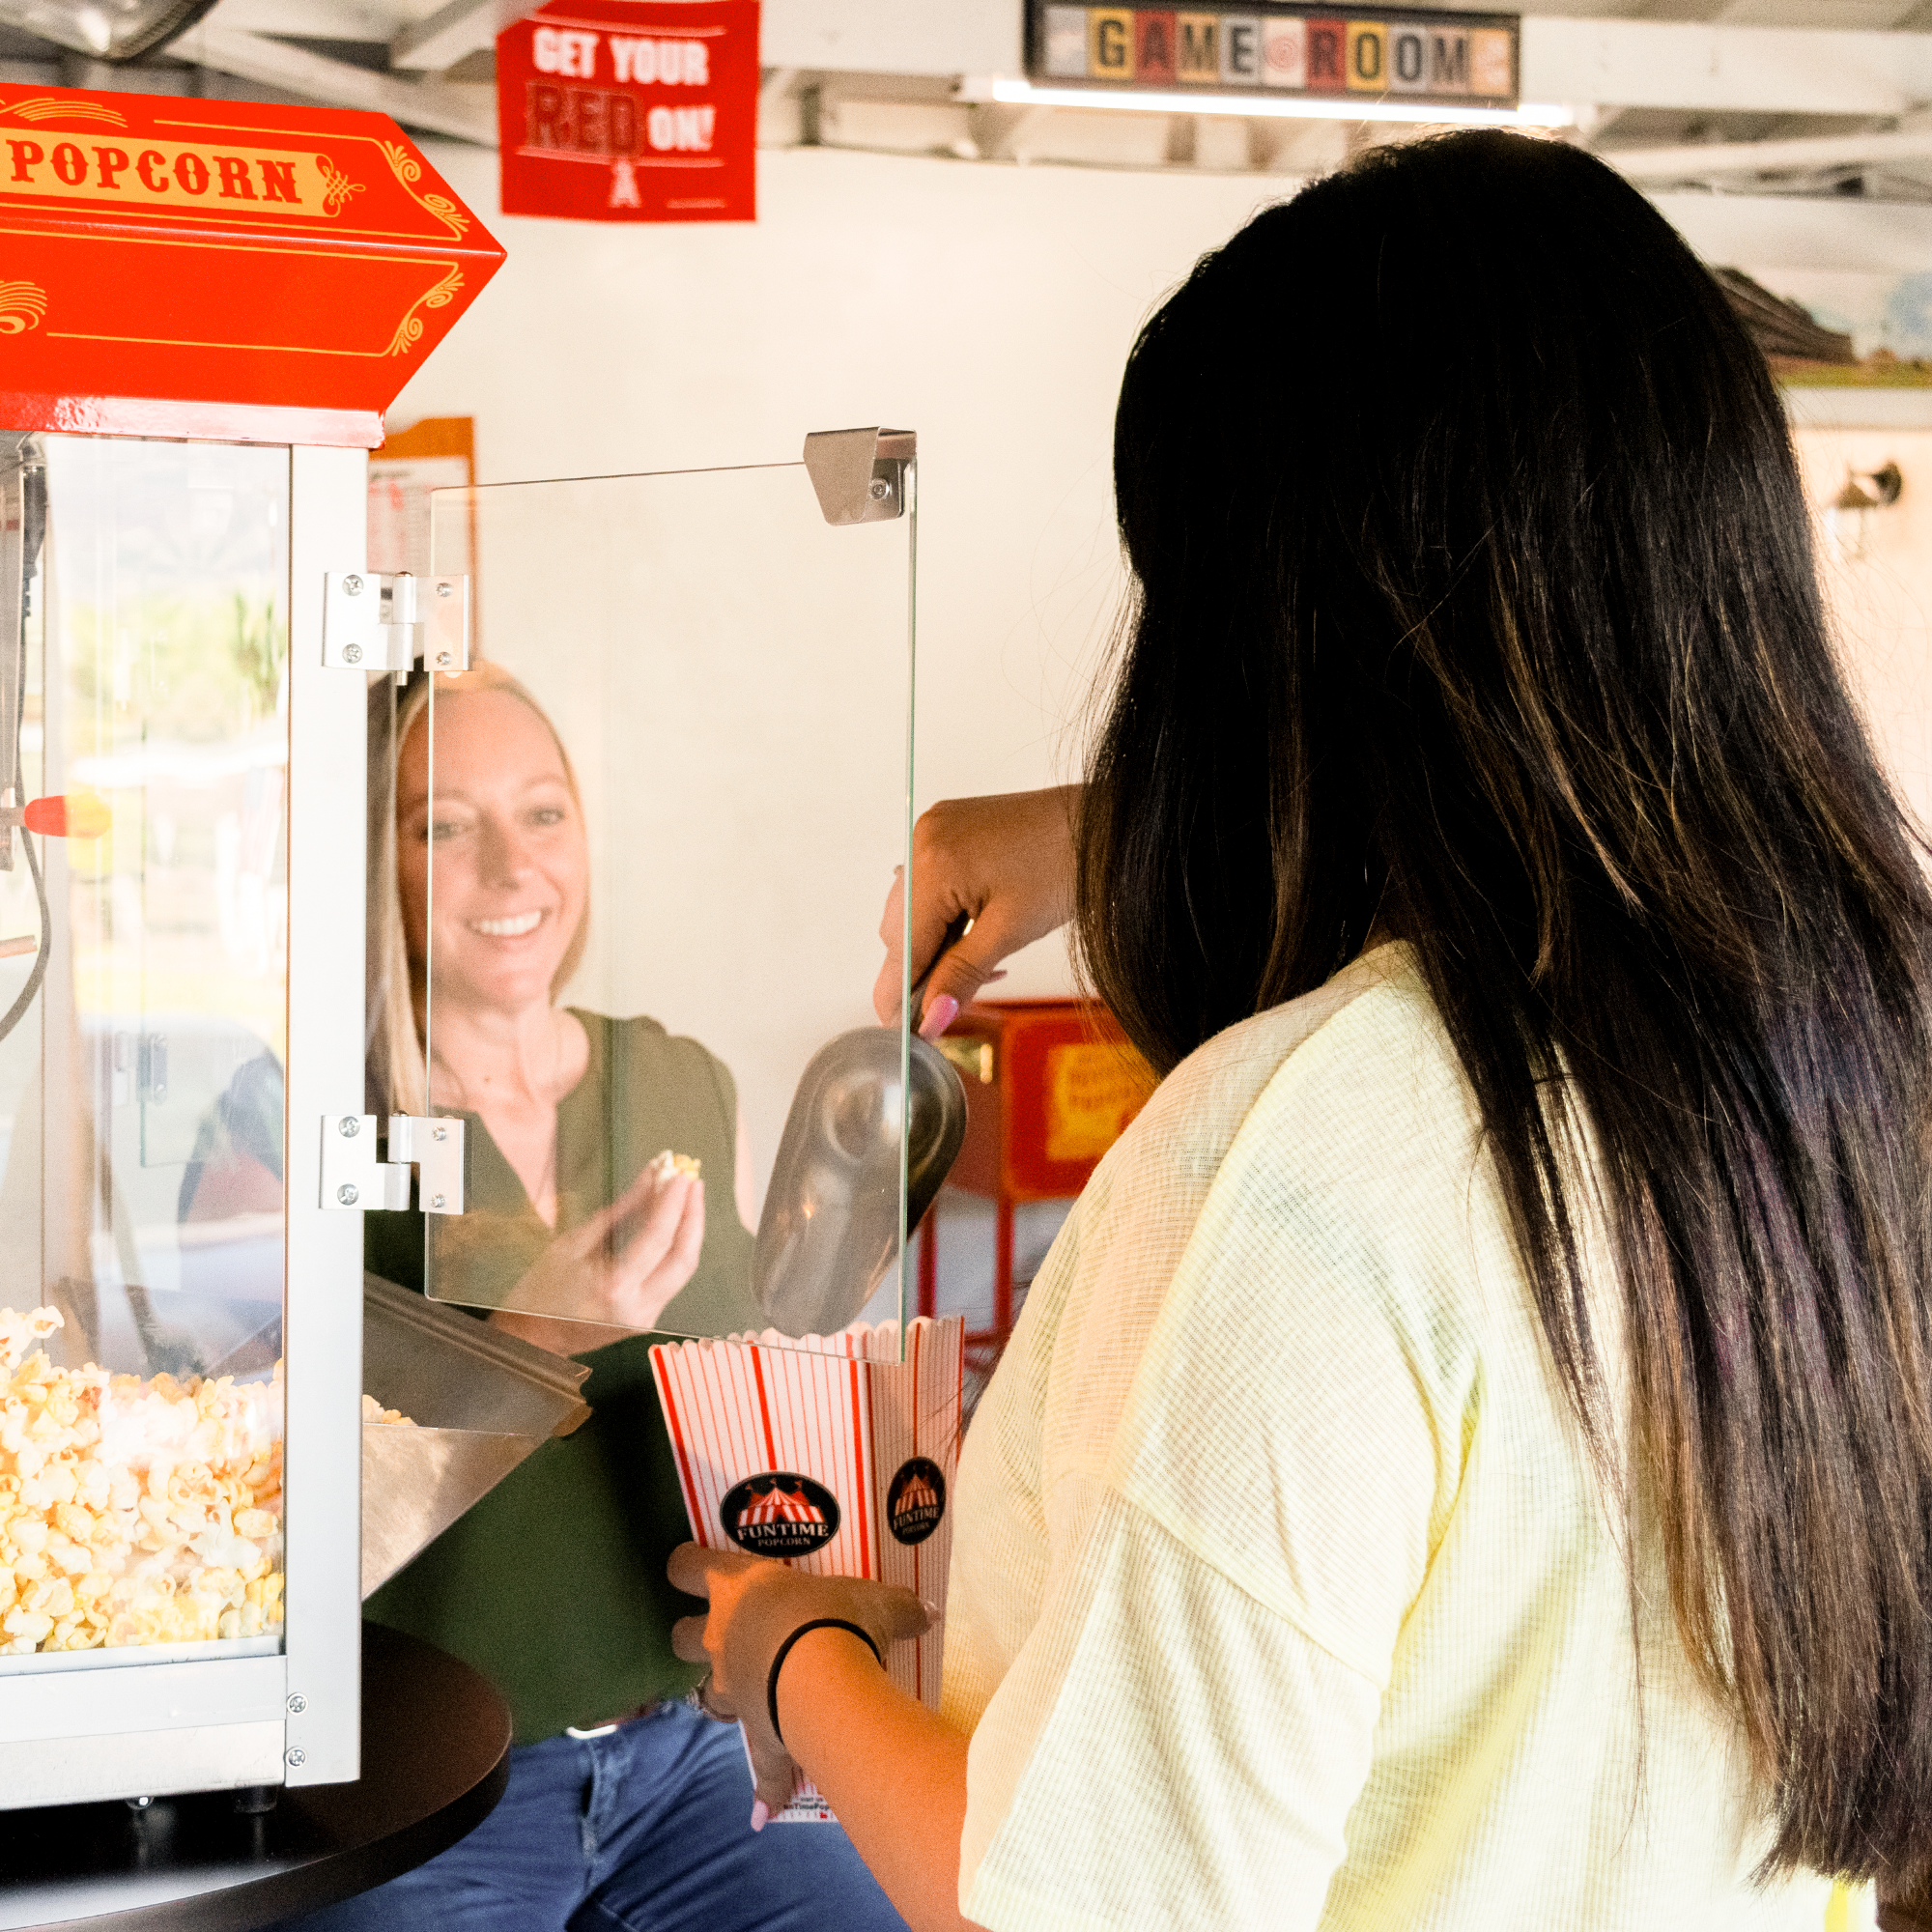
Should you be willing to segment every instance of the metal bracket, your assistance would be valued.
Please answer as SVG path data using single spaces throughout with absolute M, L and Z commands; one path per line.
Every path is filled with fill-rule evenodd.
M 321 1123 L 322 1141 L 320 1207 L 326 1209 L 406 1209 L 410 1204 L 410 1168 L 378 1160 L 376 1120 L 372 1115 L 326 1116 Z
M 418 1169 L 420 1202 L 425 1212 L 461 1215 L 465 1209 L 467 1169 L 465 1122 L 454 1118 L 430 1118 L 391 1115 L 388 1122 L 388 1146 L 392 1158 L 405 1163 L 413 1162 Z
M 916 432 L 873 427 L 807 434 L 803 459 L 827 524 L 837 526 L 896 520 L 907 511 L 916 462 Z
M 325 573 L 324 666 L 356 670 L 409 672 L 420 658 L 438 672 L 456 673 L 469 668 L 470 583 L 467 576 L 417 579 L 410 574 L 346 573 Z
M 376 1116 L 326 1116 L 322 1122 L 321 1206 L 324 1209 L 401 1211 L 410 1208 L 412 1163 L 419 1167 L 421 1206 L 426 1213 L 460 1214 L 465 1210 L 466 1137 L 463 1120 L 391 1115 L 388 1121 L 390 1161 L 377 1158 Z

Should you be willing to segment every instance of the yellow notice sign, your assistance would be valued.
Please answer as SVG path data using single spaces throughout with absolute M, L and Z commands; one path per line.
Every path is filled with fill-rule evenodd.
M 102 206 L 161 208 L 274 216 L 333 217 L 361 189 L 322 154 L 259 149 L 207 141 L 187 142 L 122 136 L 69 135 L 39 128 L 31 133 L 0 135 L 0 196 L 38 201 L 48 199 Z
M 1148 1098 L 1154 1083 L 1146 1062 L 1128 1046 L 1114 1043 L 1077 1042 L 1051 1047 L 1046 1054 L 1045 1158 L 1051 1162 L 1092 1161 L 1103 1156 Z

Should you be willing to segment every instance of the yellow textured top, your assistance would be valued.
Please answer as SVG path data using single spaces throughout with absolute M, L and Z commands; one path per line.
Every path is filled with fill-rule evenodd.
M 1405 947 L 1371 953 L 1315 994 L 1219 1035 L 1173 1074 L 1094 1176 L 1042 1270 L 963 1450 L 948 1608 L 944 1711 L 972 1736 L 960 1890 L 964 1915 L 994 1932 L 1170 1927 L 1379 1932 L 1604 1928 L 1819 1932 L 1870 1923 L 1870 1906 L 1810 1877 L 1755 1889 L 1748 1876 L 1767 1839 L 1728 1718 L 1699 1690 L 1667 1619 L 1658 1567 L 1644 1558 L 1641 1729 L 1627 1573 L 1554 1377 L 1480 1140 L 1474 1100 Z

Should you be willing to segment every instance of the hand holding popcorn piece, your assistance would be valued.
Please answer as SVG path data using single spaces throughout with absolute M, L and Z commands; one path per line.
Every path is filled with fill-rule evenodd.
M 665 1308 L 696 1270 L 704 1236 L 704 1198 L 697 1160 L 666 1150 L 645 1165 L 633 1184 L 611 1205 L 555 1236 L 518 1284 L 509 1305 L 524 1312 L 644 1331 L 654 1327 Z

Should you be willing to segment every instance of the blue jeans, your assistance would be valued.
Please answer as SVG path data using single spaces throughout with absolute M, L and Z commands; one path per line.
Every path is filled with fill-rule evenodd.
M 280 1932 L 905 1932 L 904 1924 L 838 1826 L 803 1823 L 750 1831 L 753 1789 L 738 1727 L 714 1722 L 683 1704 L 670 1704 L 626 1723 L 611 1735 L 582 1741 L 565 1735 L 513 1750 L 507 1792 L 493 1813 L 469 1836 L 417 1869 L 362 1895 L 278 1927 Z

